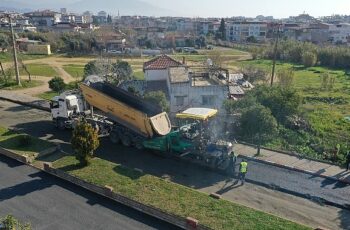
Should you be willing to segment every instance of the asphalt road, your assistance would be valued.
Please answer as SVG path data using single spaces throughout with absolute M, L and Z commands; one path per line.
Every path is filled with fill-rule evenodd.
M 133 230 L 144 229 L 179 229 L 169 224 L 112 201 L 71 184 L 39 171 L 31 167 L 19 163 L 0 155 L 0 216 L 4 216 L 11 213 L 22 221 L 31 223 L 33 229 L 60 229 L 88 229 L 95 230 L 99 229 L 103 230 L 108 229 Z
M 114 145 L 108 140 L 102 140 L 101 145 L 97 152 L 97 156 L 101 158 L 119 163 L 131 168 L 139 168 L 150 174 L 169 179 L 175 182 L 198 189 L 205 188 L 223 180 L 222 176 L 199 167 L 183 162 L 158 156 L 145 152 L 141 152 L 135 149 Z M 327 179 L 316 177 L 303 173 L 255 162 L 249 162 L 249 171 L 247 175 L 248 180 L 254 183 L 278 189 L 296 195 L 306 195 L 315 200 L 324 199 L 332 202 L 341 206 L 346 204 L 350 204 L 350 186 L 346 184 Z M 42 138 L 62 143 L 64 150 L 70 151 L 69 141 L 70 139 L 70 131 L 59 131 L 54 128 L 50 121 L 50 114 L 45 112 L 6 102 L 0 100 L 0 126 L 12 127 L 26 133 Z

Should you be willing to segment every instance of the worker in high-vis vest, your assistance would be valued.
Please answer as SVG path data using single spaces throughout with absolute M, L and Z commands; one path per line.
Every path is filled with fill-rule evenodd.
M 239 175 L 239 180 L 241 181 L 242 185 L 243 185 L 245 181 L 245 177 L 248 169 L 248 162 L 247 164 L 246 160 L 243 159 L 241 163 L 240 162 Z

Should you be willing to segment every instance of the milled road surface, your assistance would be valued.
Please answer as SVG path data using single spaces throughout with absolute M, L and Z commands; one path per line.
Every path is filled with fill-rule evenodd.
M 190 164 L 138 151 L 133 149 L 111 144 L 108 139 L 101 139 L 101 145 L 97 152 L 97 156 L 101 158 L 119 163 L 131 168 L 141 168 L 146 173 L 169 179 L 174 182 L 207 192 L 221 184 L 225 181 L 225 177 Z M 344 184 L 318 177 L 313 177 L 310 175 L 250 161 L 247 179 L 258 184 L 271 185 L 281 188 L 291 194 L 310 194 L 310 197 L 320 197 L 342 205 L 350 203 L 347 199 L 350 195 L 350 187 Z M 251 191 L 251 198 L 247 197 L 244 199 L 236 193 L 240 191 L 244 192 L 241 188 L 229 185 L 218 191 L 228 198 L 240 203 L 266 211 L 297 221 L 317 227 L 323 221 L 323 226 L 333 229 L 347 229 L 350 217 L 350 212 L 340 209 L 327 208 L 327 206 L 318 206 L 326 212 L 333 212 L 327 216 L 322 215 L 313 210 L 317 209 L 317 201 L 314 206 L 304 199 L 297 199 L 300 205 L 288 209 L 288 196 L 285 197 L 285 204 L 281 204 L 273 199 L 273 192 L 277 196 L 283 199 L 283 194 L 272 190 L 267 190 L 265 200 L 260 202 L 256 201 L 254 193 Z M 26 133 L 48 140 L 62 143 L 63 150 L 71 151 L 69 144 L 70 136 L 70 131 L 59 131 L 54 128 L 50 121 L 51 118 L 49 113 L 2 101 L 0 101 L 0 126 L 4 126 L 14 128 Z M 337 223 L 327 224 L 335 221 L 336 219 Z M 284 209 L 282 213 L 278 211 Z M 269 207 L 261 206 L 263 204 Z
M 39 230 L 44 229 L 51 230 L 55 229 L 59 230 L 64 229 L 88 229 L 95 230 L 99 229 L 103 230 L 108 229 L 132 230 L 147 229 L 179 229 L 169 224 L 149 216 L 100 196 L 69 183 L 7 158 L 0 155 L 0 216 L 4 216 L 8 214 L 12 214 L 22 221 L 26 222 L 30 222 L 33 228 Z
M 287 169 L 280 168 L 256 162 L 249 162 L 249 170 L 246 179 L 250 180 L 254 182 L 262 182 L 266 184 L 271 185 L 271 187 L 279 187 L 286 190 L 296 194 L 303 194 L 310 195 L 310 198 L 317 200 L 317 198 L 321 198 L 340 205 L 344 206 L 349 205 L 348 207 L 350 208 L 350 185 L 344 183 L 329 179 L 327 179 Z

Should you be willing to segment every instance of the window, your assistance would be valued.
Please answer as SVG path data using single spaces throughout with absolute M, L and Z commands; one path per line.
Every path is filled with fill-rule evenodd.
M 202 105 L 214 105 L 215 97 L 212 95 L 203 95 L 202 98 Z
M 59 108 L 59 104 L 58 101 L 51 101 L 50 105 L 51 109 L 54 109 Z
M 176 106 L 183 106 L 184 104 L 184 102 L 185 96 L 175 96 L 175 102 Z

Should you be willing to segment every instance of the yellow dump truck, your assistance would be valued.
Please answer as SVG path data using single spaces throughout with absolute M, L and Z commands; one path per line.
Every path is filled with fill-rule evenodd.
M 166 112 L 163 112 L 158 108 L 153 105 L 141 100 L 129 93 L 123 90 L 106 83 L 96 83 L 89 86 L 85 84 L 81 84 L 80 87 L 82 93 L 86 101 L 92 106 L 102 111 L 111 119 L 122 124 L 128 128 L 144 137 L 149 138 L 155 135 L 167 135 L 171 130 L 171 124 L 168 116 Z
M 203 140 L 201 135 L 198 142 L 192 133 L 198 125 L 188 124 L 180 129 L 173 129 L 167 113 L 161 111 L 159 107 L 149 103 L 138 97 L 124 90 L 105 82 L 88 82 L 80 84 L 79 90 L 65 92 L 60 95 L 53 98 L 51 102 L 51 112 L 54 124 L 60 129 L 73 128 L 77 122 L 83 117 L 97 129 L 100 135 L 108 136 L 113 143 L 117 143 L 121 142 L 124 146 L 134 146 L 139 149 L 146 148 L 168 154 L 213 168 L 225 169 L 228 165 L 232 148 L 232 144 L 228 143 L 214 143 L 210 144 Z M 191 113 L 191 118 L 197 118 L 198 112 L 202 115 L 209 111 L 205 109 L 194 109 L 187 111 Z M 210 111 L 210 117 L 215 116 L 217 111 Z M 190 115 L 187 113 L 182 115 L 184 118 Z

